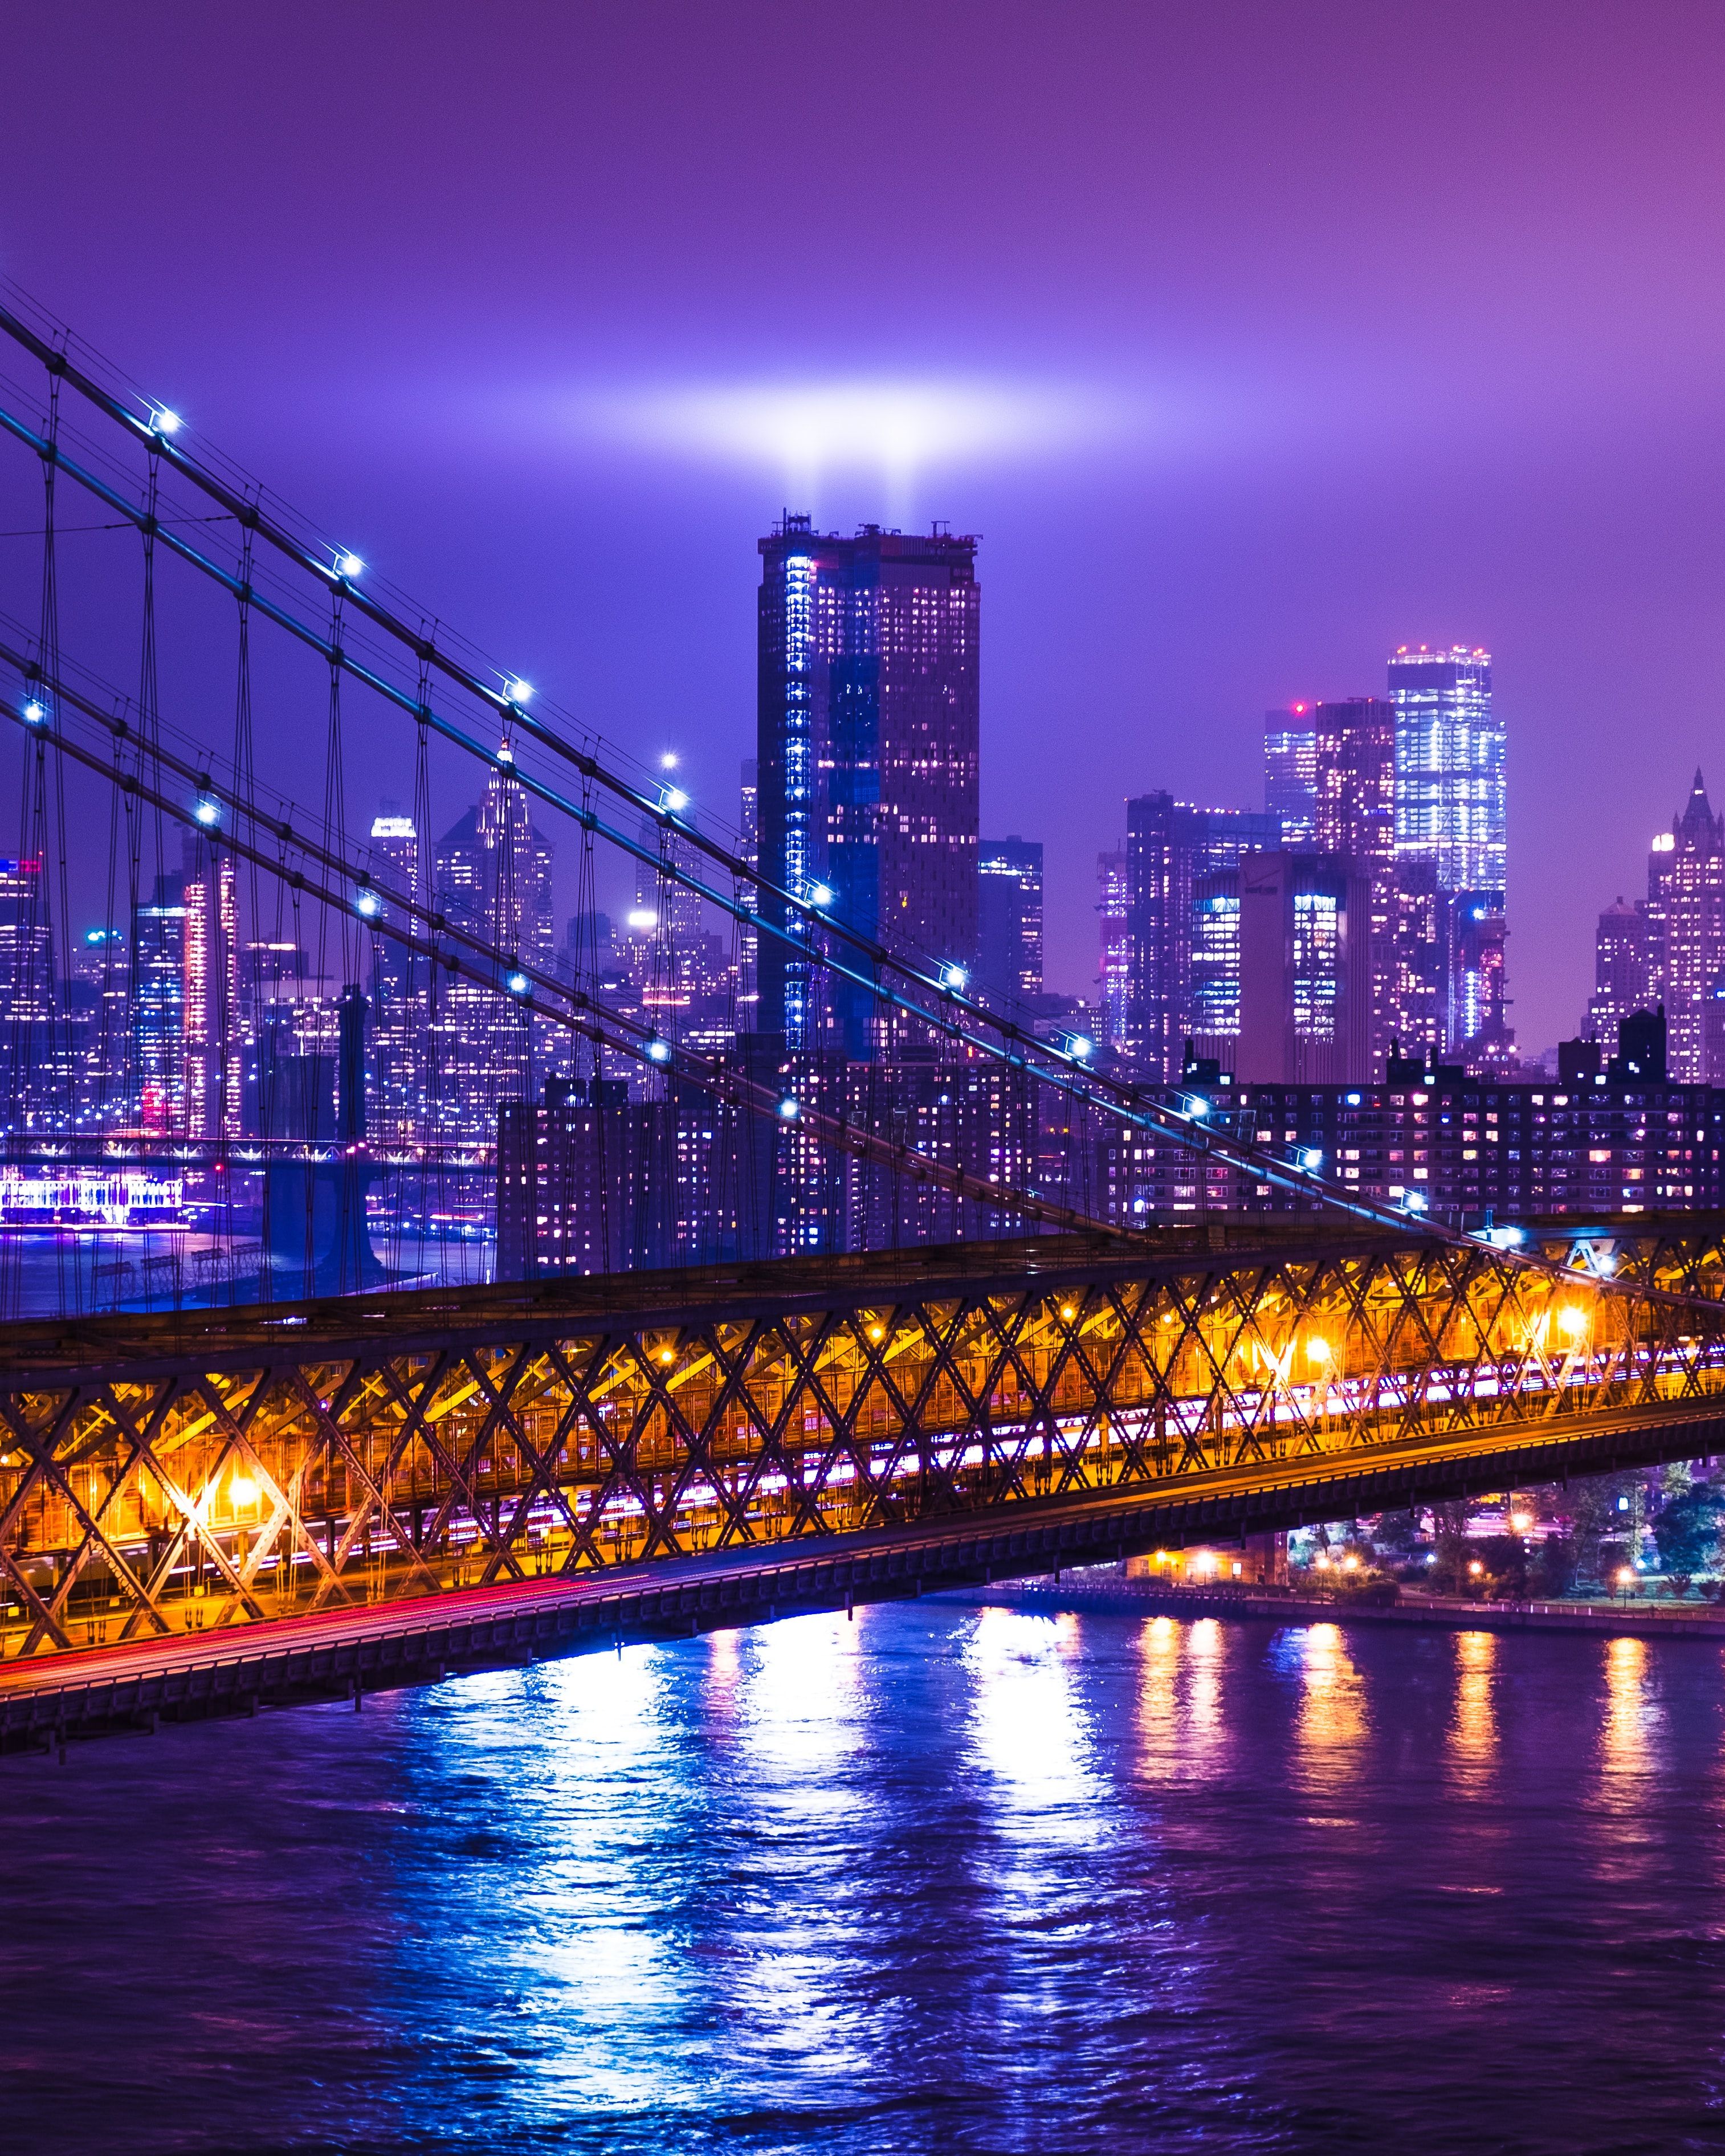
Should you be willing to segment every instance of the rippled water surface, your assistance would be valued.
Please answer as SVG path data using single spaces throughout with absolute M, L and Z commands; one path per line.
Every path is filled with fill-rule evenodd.
M 1022 1614 L 932 1602 L 452 1682 L 424 1692 L 74 1749 L 69 1764 L 3 1763 L 0 2146 L 11 2152 L 234 2150 L 905 2151 L 1666 2151 L 1725 2147 L 1725 1661 L 1712 1645 Z

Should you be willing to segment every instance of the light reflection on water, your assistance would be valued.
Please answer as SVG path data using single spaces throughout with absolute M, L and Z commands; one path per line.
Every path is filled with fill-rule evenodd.
M 1497 1756 L 1497 1734 L 1493 1685 L 1498 1649 L 1497 1635 L 1483 1630 L 1454 1634 L 1456 1671 L 1454 1708 L 1450 1724 L 1450 1750 L 1453 1763 L 1465 1774 L 1490 1768 Z
M 1349 1651 L 1349 1637 L 1340 1625 L 1327 1623 L 1301 1628 L 1287 1635 L 1289 1657 L 1296 1662 L 1301 1686 L 1296 1727 L 1296 1748 L 1301 1764 L 1314 1785 L 1328 1789 L 1351 1777 L 1360 1764 L 1360 1748 L 1367 1733 L 1365 1690 Z
M 114 2144 L 136 2156 L 182 2151 L 792 2152 L 883 2156 L 1395 2150 L 1399 2153 L 1717 2146 L 1725 2035 L 1725 1683 L 1718 1650 L 1685 1643 L 1043 1616 L 925 1601 L 453 1682 L 350 1712 L 300 1712 L 2 1767 L 8 2042 L 0 2050 L 6 2155 Z

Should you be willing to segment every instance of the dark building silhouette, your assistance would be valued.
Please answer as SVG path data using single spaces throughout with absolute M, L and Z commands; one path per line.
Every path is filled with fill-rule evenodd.
M 1043 845 L 1014 836 L 978 843 L 978 940 L 977 975 L 978 986 L 997 1000 L 1024 1001 L 1041 995 L 1043 986 Z

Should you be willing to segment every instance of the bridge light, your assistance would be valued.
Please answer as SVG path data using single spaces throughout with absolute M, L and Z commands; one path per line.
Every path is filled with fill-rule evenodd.
M 669 1366 L 675 1363 L 675 1349 L 666 1348 L 660 1351 L 659 1359 L 662 1365 Z
M 223 814 L 222 804 L 213 796 L 205 795 L 198 798 L 193 808 L 193 816 L 198 824 L 206 829 L 213 829 L 220 824 Z
M 1312 1336 L 1307 1340 L 1306 1352 L 1309 1361 L 1321 1367 L 1327 1366 L 1332 1358 L 1332 1350 L 1327 1340 L 1320 1336 Z
M 355 910 L 362 918 L 373 919 L 379 916 L 382 911 L 382 903 L 376 891 L 367 887 L 362 887 L 357 892 L 354 901 Z
M 344 578 L 351 580 L 357 578 L 364 571 L 365 564 L 362 558 L 351 550 L 339 555 L 336 566 L 339 575 Z
M 511 993 L 520 996 L 528 993 L 531 985 L 528 977 L 521 971 L 512 972 L 507 978 L 506 985 Z
M 171 437 L 181 430 L 184 422 L 179 415 L 168 408 L 163 407 L 156 408 L 151 415 L 151 424 L 152 431 L 164 437 Z
M 941 975 L 941 985 L 950 991 L 962 992 L 967 985 L 968 978 L 968 969 L 961 964 L 953 963 L 945 966 Z
M 1302 1151 L 1300 1156 L 1299 1165 L 1305 1170 L 1316 1173 L 1322 1167 L 1323 1157 L 1322 1152 L 1314 1148 L 1308 1148 Z
M 32 699 L 23 706 L 22 715 L 26 722 L 33 726 L 40 725 L 45 722 L 47 714 L 44 707 L 39 701 Z
M 1190 1119 L 1200 1121 L 1204 1119 L 1209 1112 L 1209 1104 L 1201 1097 L 1193 1096 L 1187 1100 L 1185 1111 Z
M 809 894 L 809 902 L 817 908 L 827 908 L 834 902 L 835 893 L 830 886 L 824 883 L 819 883 L 814 886 Z
M 1060 1314 L 1063 1321 L 1070 1322 L 1076 1318 L 1076 1306 L 1066 1305 L 1061 1307 Z
M 522 678 L 516 677 L 506 682 L 505 693 L 508 701 L 518 706 L 525 706 L 530 700 L 533 693 L 532 685 Z
M 1586 1331 L 1589 1321 L 1587 1313 L 1580 1308 L 1572 1306 L 1563 1309 L 1559 1315 L 1558 1322 L 1561 1328 L 1573 1340 L 1578 1338 Z
M 870 1325 L 868 1328 L 868 1337 L 871 1342 L 877 1343 L 884 1338 L 884 1327 L 878 1324 Z
M 662 1040 L 655 1038 L 646 1044 L 645 1052 L 649 1060 L 657 1064 L 663 1064 L 669 1060 L 671 1054 L 670 1045 Z
M 1405 1209 L 1411 1213 L 1423 1212 L 1426 1208 L 1427 1202 L 1425 1194 L 1416 1190 L 1409 1190 L 1405 1194 L 1404 1202 Z
M 648 932 L 656 927 L 658 918 L 655 909 L 645 907 L 637 907 L 629 911 L 625 916 L 625 924 L 629 929 L 639 932 Z
M 232 1478 L 229 1487 L 230 1504 L 236 1509 L 246 1507 L 255 1502 L 259 1493 L 259 1485 L 252 1476 L 243 1472 L 236 1472 Z
M 778 1111 L 780 1117 L 787 1122 L 797 1120 L 800 1113 L 799 1103 L 794 1097 L 786 1096 L 778 1102 Z
M 679 767 L 680 760 L 679 756 L 675 752 L 669 752 L 661 756 L 660 762 L 660 768 L 667 772 L 674 770 Z
M 1074 1035 L 1068 1042 L 1068 1052 L 1072 1058 L 1081 1061 L 1086 1060 L 1094 1054 L 1096 1044 L 1093 1040 L 1085 1035 Z
M 689 808 L 691 797 L 680 788 L 670 787 L 665 790 L 663 799 L 664 810 L 672 814 L 680 814 Z

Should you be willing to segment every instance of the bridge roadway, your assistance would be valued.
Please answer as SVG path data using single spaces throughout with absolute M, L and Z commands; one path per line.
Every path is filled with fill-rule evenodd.
M 1724 1221 L 1640 1218 L 1540 1231 L 1563 1275 L 1515 1268 L 1486 1247 L 1461 1250 L 1307 1220 L 1240 1221 L 1121 1245 L 1076 1237 L 482 1291 L 350 1298 L 274 1309 L 21 1326 L 0 1334 L 1 1750 L 385 1689 L 470 1671 L 998 1579 L 1636 1463 L 1725 1450 Z

